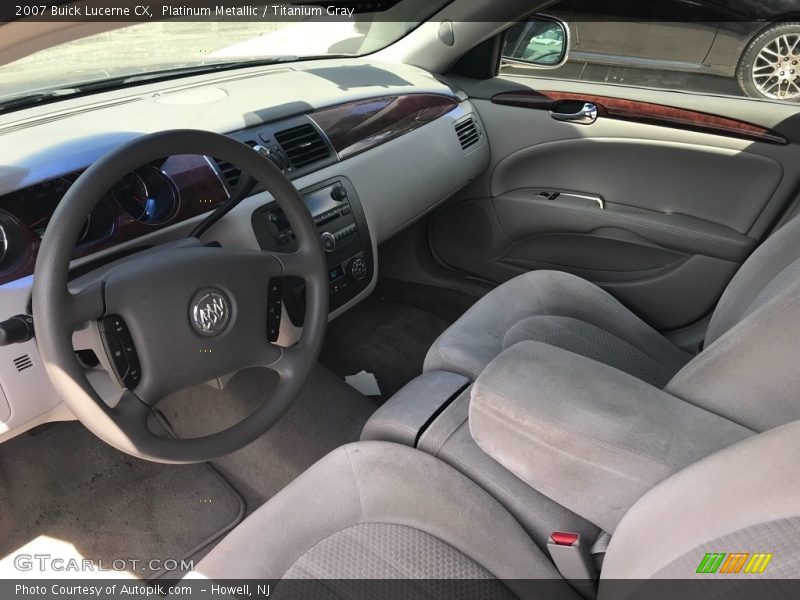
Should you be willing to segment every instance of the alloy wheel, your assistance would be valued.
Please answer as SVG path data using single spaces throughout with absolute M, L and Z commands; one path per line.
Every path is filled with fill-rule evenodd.
M 796 99 L 800 98 L 800 34 L 791 33 L 779 36 L 769 42 L 761 49 L 753 62 L 752 71 L 753 83 L 761 94 L 768 98 L 783 100 Z

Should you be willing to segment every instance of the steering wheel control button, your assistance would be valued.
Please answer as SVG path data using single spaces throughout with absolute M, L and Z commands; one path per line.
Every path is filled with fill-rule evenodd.
M 100 320 L 100 330 L 102 338 L 116 376 L 121 385 L 129 389 L 135 389 L 141 379 L 141 369 L 134 345 L 127 326 L 120 316 L 113 315 Z
M 223 292 L 215 288 L 206 288 L 197 293 L 190 304 L 190 321 L 196 332 L 203 336 L 210 337 L 218 335 L 224 331 L 230 320 L 232 308 L 231 302 Z
M 336 247 L 336 239 L 334 235 L 329 232 L 323 232 L 320 237 L 323 249 L 327 253 L 332 252 Z
M 367 273 L 367 266 L 365 260 L 362 258 L 356 258 L 349 264 L 349 271 L 352 278 L 358 281 L 364 279 Z
M 269 342 L 276 342 L 279 337 L 282 310 L 283 306 L 282 299 L 282 280 L 279 278 L 270 279 L 268 291 L 267 316 L 267 337 Z

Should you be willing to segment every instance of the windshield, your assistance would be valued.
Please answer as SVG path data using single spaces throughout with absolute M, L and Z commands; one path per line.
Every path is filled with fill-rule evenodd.
M 399 40 L 447 4 L 447 0 L 402 0 L 384 12 L 331 17 L 326 14 L 291 20 L 217 21 L 166 21 L 139 23 L 54 46 L 0 67 L 0 103 L 47 93 L 64 97 L 85 91 L 86 85 L 102 90 L 104 81 L 112 86 L 146 80 L 154 74 L 169 76 L 169 71 L 211 69 L 229 64 L 275 62 L 300 59 L 306 57 L 359 56 L 375 52 Z

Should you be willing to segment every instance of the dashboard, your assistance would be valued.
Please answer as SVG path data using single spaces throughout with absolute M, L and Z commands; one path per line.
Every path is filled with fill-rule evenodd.
M 55 209 L 75 179 L 96 160 L 120 144 L 148 133 L 170 129 L 203 129 L 224 133 L 254 148 L 283 171 L 301 193 L 317 223 L 325 247 L 329 243 L 332 319 L 370 295 L 378 279 L 378 245 L 426 214 L 477 177 L 489 166 L 489 148 L 478 116 L 468 99 L 429 73 L 409 65 L 376 63 L 363 59 L 334 59 L 245 69 L 153 84 L 58 103 L 0 116 L 0 141 L 5 149 L 0 165 L 0 308 L 3 318 L 28 312 L 36 253 Z M 186 154 L 143 165 L 112 187 L 98 203 L 76 241 L 72 264 L 76 276 L 143 248 L 186 236 L 207 214 L 237 194 L 246 197 L 201 239 L 240 248 L 292 251 L 292 235 L 271 197 L 234 166 L 211 157 Z M 60 402 L 42 366 L 35 340 L 0 348 L 0 442 L 39 423 L 74 418 Z M 284 286 L 281 324 L 273 339 L 286 346 L 296 340 L 302 326 L 303 287 L 291 282 Z M 81 350 L 81 339 L 74 339 L 75 350 Z
M 312 113 L 302 117 L 236 132 L 232 136 L 258 149 L 293 180 L 306 173 L 367 150 L 420 127 L 456 109 L 459 104 L 453 97 L 439 94 L 404 94 L 374 98 L 347 103 Z M 242 175 L 236 166 L 196 154 L 169 157 L 139 168 L 110 189 L 92 212 L 78 238 L 73 258 L 80 258 L 205 213 L 223 204 L 239 186 Z M 0 197 L 0 285 L 32 274 L 40 241 L 58 204 L 81 172 L 79 170 Z

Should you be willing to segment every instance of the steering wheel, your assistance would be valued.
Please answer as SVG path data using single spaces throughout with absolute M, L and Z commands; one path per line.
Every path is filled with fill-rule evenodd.
M 217 133 L 191 130 L 174 130 L 143 136 L 112 151 L 88 168 L 73 184 L 55 210 L 41 245 L 35 266 L 32 301 L 37 343 L 47 372 L 60 397 L 86 427 L 105 442 L 128 454 L 156 462 L 183 463 L 206 461 L 240 449 L 267 431 L 294 401 L 318 356 L 327 322 L 329 294 L 326 263 L 315 224 L 298 191 L 272 162 L 242 143 Z M 112 186 L 135 169 L 157 159 L 181 154 L 214 156 L 242 168 L 266 188 L 284 212 L 297 236 L 299 251 L 289 254 L 205 246 L 197 237 L 165 244 L 119 261 L 109 269 L 97 271 L 79 290 L 69 283 L 69 266 L 77 238 L 92 209 Z M 279 382 L 266 402 L 246 419 L 213 435 L 186 439 L 160 437 L 148 429 L 147 416 L 160 400 L 176 391 L 251 367 L 265 367 L 278 372 Z M 121 321 L 127 327 L 141 369 L 137 384 L 120 389 L 113 407 L 92 387 L 72 345 L 73 333 L 87 327 L 115 326 Z M 272 280 L 291 275 L 304 278 L 306 286 L 306 313 L 301 340 L 292 347 L 282 347 L 267 341 L 268 291 Z

